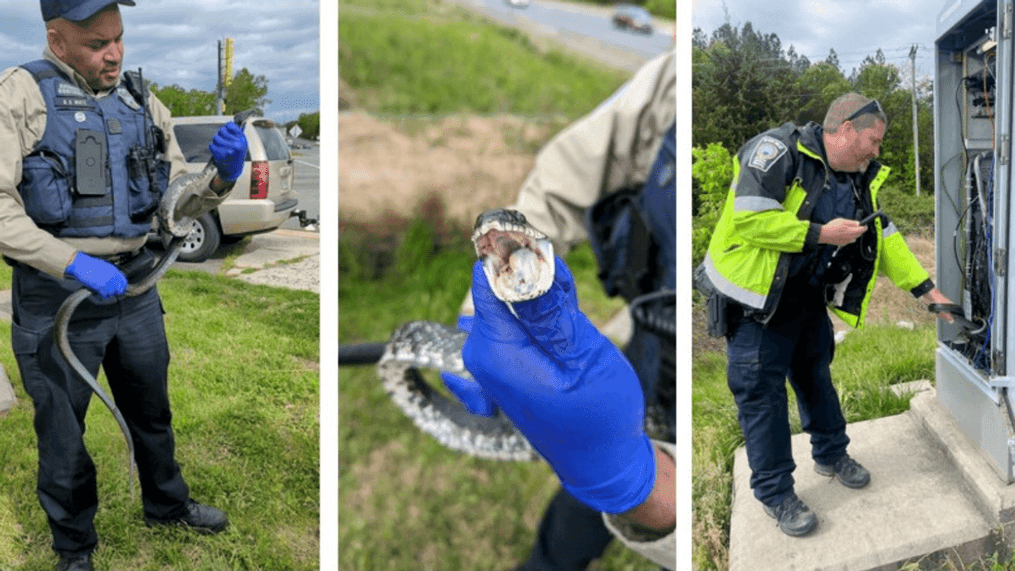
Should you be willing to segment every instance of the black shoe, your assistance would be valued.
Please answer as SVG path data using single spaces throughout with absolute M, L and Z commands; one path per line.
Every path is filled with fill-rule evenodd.
M 832 465 L 826 465 L 815 463 L 815 471 L 819 474 L 830 477 L 834 475 L 842 484 L 850 488 L 858 489 L 867 485 L 870 480 L 870 472 L 855 461 L 846 454 Z
M 777 520 L 780 530 L 788 535 L 796 537 L 808 534 L 816 527 L 818 522 L 816 515 L 792 492 L 782 503 L 776 506 L 765 505 L 764 509 L 767 514 Z
M 67 557 L 60 554 L 60 560 L 56 568 L 57 571 L 92 571 L 91 559 L 90 555 Z
M 145 517 L 145 521 L 147 526 L 178 525 L 190 528 L 199 533 L 208 535 L 220 532 L 228 526 L 228 520 L 224 512 L 216 508 L 208 506 L 189 500 L 186 513 L 175 519 L 160 519 Z

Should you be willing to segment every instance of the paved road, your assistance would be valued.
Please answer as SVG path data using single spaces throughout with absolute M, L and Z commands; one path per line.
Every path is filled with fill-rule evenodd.
M 310 148 L 292 150 L 296 175 L 295 182 L 295 188 L 299 196 L 299 204 L 297 208 L 306 211 L 309 217 L 320 219 L 320 148 L 319 143 L 302 140 L 298 141 Z M 298 230 L 300 226 L 296 218 L 291 218 L 283 224 L 282 228 Z
M 672 21 L 656 20 L 656 29 L 651 35 L 641 34 L 615 28 L 610 20 L 614 9 L 564 2 L 535 0 L 526 8 L 511 7 L 503 0 L 450 0 L 509 26 L 513 26 L 531 33 L 556 40 L 571 49 L 615 67 L 631 71 L 637 70 L 646 60 L 673 48 L 675 26 Z

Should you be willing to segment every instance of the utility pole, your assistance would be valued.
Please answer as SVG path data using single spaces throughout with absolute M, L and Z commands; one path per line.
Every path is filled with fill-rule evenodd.
M 223 50 L 222 41 L 218 39 L 217 46 L 217 55 L 218 59 L 217 70 L 217 79 L 216 94 L 215 113 L 221 116 L 224 112 L 224 84 L 223 77 L 224 73 L 223 66 Z
M 920 196 L 920 173 L 918 133 L 918 113 L 917 98 L 915 76 L 915 61 L 917 50 L 917 45 L 913 43 L 909 56 L 911 60 L 911 80 L 912 98 L 913 120 L 914 154 L 916 190 L 915 188 L 916 196 Z
M 231 82 L 232 76 L 233 42 L 233 38 L 226 38 L 224 47 L 221 40 L 218 41 L 218 76 L 216 106 L 216 112 L 220 115 L 225 114 L 224 105 L 225 91 Z

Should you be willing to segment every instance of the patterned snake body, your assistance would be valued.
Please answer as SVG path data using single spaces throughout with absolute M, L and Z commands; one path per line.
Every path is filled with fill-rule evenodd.
M 491 417 L 472 415 L 458 402 L 445 397 L 427 384 L 419 373 L 418 369 L 430 369 L 450 372 L 465 378 L 471 378 L 462 361 L 461 350 L 467 337 L 466 333 L 440 323 L 421 321 L 406 323 L 395 331 L 378 364 L 378 372 L 383 386 L 393 401 L 419 429 L 432 436 L 448 448 L 486 459 L 517 461 L 535 460 L 539 457 L 530 444 L 500 411 Z

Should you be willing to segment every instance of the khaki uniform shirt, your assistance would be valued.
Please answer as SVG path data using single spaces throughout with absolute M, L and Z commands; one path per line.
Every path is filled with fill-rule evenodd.
M 25 212 L 22 198 L 17 188 L 22 176 L 22 159 L 30 153 L 45 133 L 47 108 L 37 83 L 28 71 L 18 67 L 10 67 L 0 72 L 0 253 L 38 269 L 54 277 L 63 278 L 65 270 L 77 251 L 98 255 L 113 254 L 135 250 L 143 246 L 146 240 L 145 236 L 130 239 L 119 237 L 87 238 L 57 238 L 37 226 Z M 148 101 L 154 124 L 162 128 L 167 140 L 167 158 L 171 163 L 170 181 L 184 171 L 184 158 L 173 135 L 169 111 L 153 94 Z M 111 94 L 113 90 L 96 93 L 87 84 L 83 77 L 57 58 L 47 47 L 43 54 L 46 60 L 54 63 L 83 90 L 100 98 Z
M 675 121 L 676 103 L 676 59 L 674 51 L 656 57 L 645 65 L 609 99 L 592 112 L 556 135 L 537 155 L 534 166 L 521 188 L 516 201 L 510 208 L 520 211 L 532 226 L 545 233 L 554 244 L 555 253 L 563 257 L 571 248 L 588 237 L 585 225 L 585 211 L 601 198 L 623 189 L 641 185 L 648 177 L 655 161 L 665 133 Z

